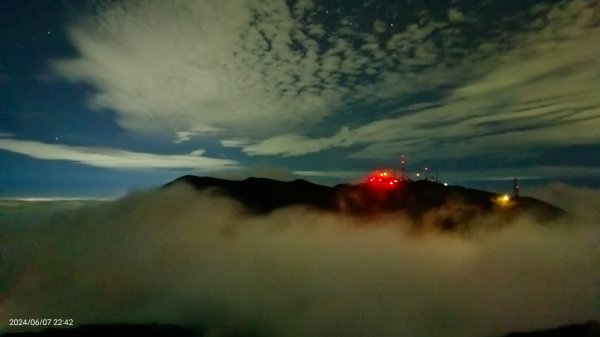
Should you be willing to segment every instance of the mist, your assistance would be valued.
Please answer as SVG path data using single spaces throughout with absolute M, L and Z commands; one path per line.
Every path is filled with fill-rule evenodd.
M 540 225 L 525 217 L 500 230 L 480 231 L 466 235 L 433 231 L 417 234 L 409 229 L 415 227 L 402 214 L 392 214 L 373 219 L 366 219 L 296 207 L 281 209 L 267 215 L 253 215 L 234 200 L 179 185 L 166 189 L 133 193 L 119 200 L 59 209 L 46 208 L 32 212 L 8 210 L 4 204 L 0 221 L 2 272 L 0 315 L 5 324 L 9 318 L 72 318 L 77 325 L 92 323 L 168 323 L 202 326 L 215 336 L 237 333 L 262 336 L 482 336 L 499 336 L 511 331 L 532 330 L 600 318 L 600 230 L 593 203 L 586 199 L 597 191 L 568 188 L 570 204 L 581 198 L 576 215 L 547 225 Z

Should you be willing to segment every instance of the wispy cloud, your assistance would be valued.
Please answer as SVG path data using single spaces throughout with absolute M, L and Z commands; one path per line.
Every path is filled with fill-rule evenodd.
M 336 178 L 344 180 L 347 179 L 356 179 L 365 176 L 368 172 L 360 171 L 340 170 L 318 171 L 298 170 L 291 173 L 300 176 L 306 177 L 329 178 Z
M 478 169 L 454 171 L 443 171 L 443 179 L 451 181 L 508 181 L 517 178 L 520 180 L 535 180 L 554 179 L 559 180 L 571 178 L 585 178 L 600 175 L 600 168 L 596 167 L 566 166 L 532 166 L 525 169 L 521 167 L 505 167 L 489 169 Z
M 220 132 L 224 130 L 214 127 L 205 126 L 203 127 L 196 127 L 190 130 L 186 131 L 177 131 L 175 135 L 174 143 L 182 143 L 190 140 L 192 137 L 204 135 L 213 135 Z
M 219 170 L 237 168 L 238 162 L 231 160 L 203 156 L 203 150 L 196 150 L 189 154 L 175 155 L 157 154 L 127 151 L 116 149 L 65 145 L 61 144 L 51 144 L 34 141 L 11 139 L 1 139 L 0 144 L 0 150 L 21 154 L 32 158 L 46 160 L 58 160 L 75 162 L 80 164 L 97 167 L 119 169 L 183 169 L 206 170 Z

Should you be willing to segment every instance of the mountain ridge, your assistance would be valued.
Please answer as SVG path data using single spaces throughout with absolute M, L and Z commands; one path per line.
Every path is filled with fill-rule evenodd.
M 404 212 L 416 223 L 422 223 L 426 218 L 433 221 L 435 226 L 444 230 L 453 230 L 484 215 L 493 215 L 501 222 L 507 222 L 521 215 L 526 215 L 541 223 L 545 223 L 566 216 L 566 212 L 558 207 L 531 197 L 521 197 L 509 198 L 499 194 L 460 186 L 450 186 L 427 180 L 400 182 L 397 187 L 384 189 L 374 187 L 367 183 L 351 184 L 340 184 L 333 186 L 324 186 L 301 179 L 282 181 L 266 178 L 251 177 L 243 180 L 230 180 L 211 177 L 203 177 L 186 175 L 163 185 L 163 189 L 179 184 L 186 184 L 199 191 L 212 191 L 240 202 L 251 212 L 257 214 L 267 214 L 281 208 L 297 205 L 305 206 L 318 210 L 344 213 L 353 216 L 372 217 L 387 213 Z

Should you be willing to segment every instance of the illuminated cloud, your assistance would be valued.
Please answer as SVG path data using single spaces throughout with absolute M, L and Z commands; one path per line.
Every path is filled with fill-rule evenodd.
M 209 170 L 219 170 L 237 168 L 239 164 L 232 160 L 214 158 L 203 156 L 204 150 L 196 150 L 188 154 L 179 155 L 157 154 L 127 151 L 117 149 L 51 144 L 33 141 L 10 139 L 1 139 L 0 144 L 0 149 L 37 159 L 48 160 L 70 161 L 85 165 L 104 168 L 123 169 L 186 169 Z

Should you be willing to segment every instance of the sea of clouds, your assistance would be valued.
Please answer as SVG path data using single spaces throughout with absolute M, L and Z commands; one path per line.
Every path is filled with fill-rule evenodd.
M 393 214 L 367 219 L 313 210 L 298 206 L 278 210 L 268 215 L 252 215 L 236 202 L 210 192 L 198 192 L 182 185 L 164 189 L 133 193 L 116 201 L 62 205 L 49 203 L 5 202 L 0 205 L 0 239 L 1 249 L 0 316 L 3 326 L 11 318 L 72 318 L 77 325 L 92 323 L 169 323 L 202 326 L 216 336 L 236 333 L 264 336 L 360 336 L 469 337 L 499 336 L 511 331 L 532 330 L 600 318 L 600 191 L 553 184 L 533 193 L 568 210 L 571 216 L 544 226 L 522 217 L 503 229 L 464 234 L 415 231 L 405 216 Z

